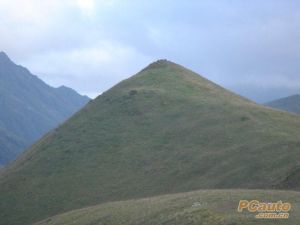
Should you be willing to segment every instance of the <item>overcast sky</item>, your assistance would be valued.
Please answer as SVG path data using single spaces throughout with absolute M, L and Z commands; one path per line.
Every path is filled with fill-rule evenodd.
M 262 102 L 300 92 L 300 1 L 292 0 L 254 0 L 248 1 L 202 0 L 59 0 L 0 0 L 0 50 L 4 51 L 18 64 L 22 64 L 52 86 L 66 85 L 93 98 L 123 79 L 132 75 L 156 59 L 165 58 L 190 68 L 209 79 L 256 101 Z

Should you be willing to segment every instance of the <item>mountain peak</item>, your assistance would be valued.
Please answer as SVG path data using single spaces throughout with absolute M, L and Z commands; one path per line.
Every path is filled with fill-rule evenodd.
M 174 64 L 174 63 L 166 59 L 158 59 L 158 60 L 150 64 L 163 65 Z
M 0 52 L 0 57 L 4 57 L 3 56 L 8 58 L 7 54 L 5 52 L 1 51 Z
M 170 61 L 166 59 L 160 59 L 150 64 L 145 68 L 144 67 L 143 71 L 153 69 L 162 68 L 170 66 L 180 66 L 178 65 L 177 64 Z
M 66 85 L 62 85 L 58 87 L 57 88 L 57 89 L 62 90 L 72 90 L 74 89 L 64 86 Z
M 0 52 L 0 62 L 12 62 L 5 52 L 1 51 Z
M 157 68 L 139 73 L 121 82 L 91 102 L 83 109 L 55 130 L 46 135 L 0 174 L 0 200 L 5 200 L 15 195 L 19 198 L 11 198 L 9 204 L 4 201 L 0 201 L 1 220 L 0 224 L 29 224 L 59 213 L 104 202 L 118 201 L 171 193 L 192 191 L 197 189 L 246 188 L 275 188 L 281 185 L 287 185 L 286 189 L 299 188 L 299 145 L 300 117 L 270 109 L 253 103 L 224 89 L 186 68 L 162 59 L 149 65 L 148 68 Z M 269 162 L 267 167 L 265 158 L 271 155 Z M 89 194 L 83 196 L 82 190 Z M 279 163 L 283 160 L 289 164 Z

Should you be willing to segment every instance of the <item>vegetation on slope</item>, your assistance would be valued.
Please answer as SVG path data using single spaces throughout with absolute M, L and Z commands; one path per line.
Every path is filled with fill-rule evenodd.
M 298 225 L 300 218 L 300 192 L 295 192 L 248 190 L 204 190 L 177 194 L 135 200 L 106 203 L 69 212 L 49 218 L 41 222 L 34 225 L 128 225 L 269 225 Z M 245 210 L 241 213 L 237 212 L 237 208 L 240 200 L 257 200 L 261 202 L 276 202 L 281 201 L 293 204 L 289 219 L 256 219 L 255 216 L 259 213 L 251 213 Z
M 157 61 L 136 75 L 120 83 L 91 102 L 82 110 L 57 129 L 47 135 L 2 173 L 0 180 L 0 224 L 11 225 L 28 224 L 62 212 L 104 202 L 195 190 L 213 188 L 269 188 L 280 187 L 296 189 L 300 187 L 293 181 L 297 176 L 290 176 L 292 171 L 299 169 L 300 145 L 300 120 L 298 116 L 260 106 L 234 94 L 212 83 L 189 70 L 168 61 Z M 286 180 L 289 175 L 290 181 Z

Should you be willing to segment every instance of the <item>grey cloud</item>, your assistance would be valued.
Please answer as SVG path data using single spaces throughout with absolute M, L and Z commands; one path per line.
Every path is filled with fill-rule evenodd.
M 300 3 L 296 1 L 271 0 L 261 1 L 207 1 L 172 1 L 168 0 L 162 1 L 113 0 L 111 5 L 104 8 L 100 1 L 95 1 L 95 11 L 89 18 L 82 15 L 76 8 L 62 5 L 60 13 L 54 13 L 46 22 L 45 27 L 35 26 L 24 29 L 17 23 L 12 24 L 6 17 L 7 23 L 0 29 L 3 34 L 1 48 L 23 63 L 54 85 L 67 84 L 83 93 L 101 93 L 119 81 L 133 74 L 152 60 L 160 58 L 167 58 L 189 67 L 216 82 L 257 101 L 261 102 L 299 92 L 300 88 L 300 79 L 298 75 L 300 54 L 300 32 L 298 28 L 300 21 Z M 106 48 L 104 43 L 108 43 L 112 47 Z

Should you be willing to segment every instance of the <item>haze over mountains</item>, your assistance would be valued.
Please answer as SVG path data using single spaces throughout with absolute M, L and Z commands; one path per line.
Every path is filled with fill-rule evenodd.
M 101 203 L 202 189 L 228 188 L 263 189 L 300 189 L 299 179 L 300 173 L 299 161 L 300 153 L 300 117 L 295 115 L 261 106 L 224 89 L 193 72 L 177 64 L 164 60 L 160 60 L 150 65 L 134 76 L 121 82 L 89 103 L 79 112 L 61 126 L 47 134 L 13 163 L 3 170 L 0 177 L 0 224 L 7 225 L 29 224 L 63 212 Z
M 55 127 L 81 108 L 89 101 L 89 98 L 80 95 L 73 90 L 63 86 L 56 88 L 51 87 L 45 83 L 36 76 L 31 74 L 27 69 L 12 62 L 4 52 L 0 52 L 0 141 L 0 164 L 4 165 L 11 161 L 22 151 L 27 147 L 34 142 L 51 129 Z
M 293 113 L 300 114 L 300 95 L 293 95 L 288 97 L 287 97 L 272 101 L 268 103 L 266 103 L 266 105 L 271 107 L 287 111 Z

